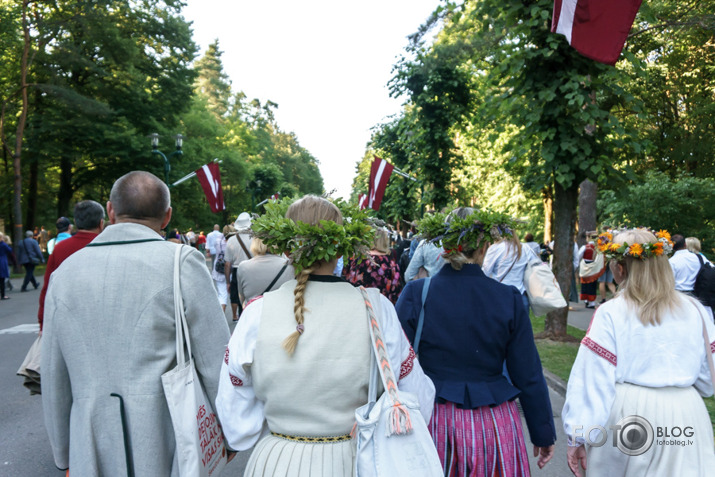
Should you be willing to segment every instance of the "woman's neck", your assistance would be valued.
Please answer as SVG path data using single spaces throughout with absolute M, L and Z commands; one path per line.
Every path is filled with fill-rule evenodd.
M 337 264 L 338 258 L 336 258 L 328 262 L 322 262 L 321 265 L 316 265 L 316 266 L 311 273 L 311 275 L 332 275 L 335 268 Z

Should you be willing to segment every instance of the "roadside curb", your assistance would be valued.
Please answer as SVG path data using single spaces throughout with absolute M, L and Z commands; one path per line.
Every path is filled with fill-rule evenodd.
M 567 388 L 567 383 L 553 373 L 547 370 L 548 369 L 543 369 L 543 374 L 548 386 L 560 395 L 560 396 L 565 397 Z

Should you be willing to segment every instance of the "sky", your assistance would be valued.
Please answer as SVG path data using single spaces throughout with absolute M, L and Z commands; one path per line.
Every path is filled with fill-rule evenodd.
M 390 98 L 387 84 L 392 75 L 392 68 L 408 44 L 407 36 L 415 32 L 439 4 L 439 0 L 364 0 L 359 2 L 312 0 L 188 0 L 182 15 L 193 23 L 194 39 L 203 54 L 209 44 L 218 39 L 225 71 L 231 79 L 234 91 L 243 91 L 249 99 L 270 100 L 278 104 L 276 119 L 282 131 L 295 133 L 299 142 L 319 161 L 326 191 L 336 190 L 335 196 L 348 198 L 356 171 L 355 166 L 363 157 L 370 137 L 370 128 L 399 113 L 403 99 Z

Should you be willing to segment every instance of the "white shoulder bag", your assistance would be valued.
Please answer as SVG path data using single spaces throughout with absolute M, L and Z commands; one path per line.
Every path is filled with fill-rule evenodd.
M 438 477 L 444 475 L 435 445 L 420 411 L 418 399 L 413 394 L 399 390 L 388 357 L 378 320 L 365 288 L 360 287 L 367 307 L 370 333 L 373 348 L 371 372 L 368 394 L 369 402 L 356 410 L 356 431 L 357 447 L 355 464 L 357 477 Z M 376 400 L 379 375 L 385 390 L 381 397 Z
M 552 271 L 549 266 L 537 257 L 530 257 L 525 270 L 524 277 L 524 286 L 526 290 L 530 304 L 535 316 L 540 316 L 548 314 L 547 313 L 567 306 L 567 303 L 563 295 L 559 285 Z
M 222 430 L 212 406 L 205 393 L 197 374 L 192 356 L 189 332 L 186 320 L 180 286 L 180 259 L 183 246 L 178 246 L 175 253 L 174 276 L 174 303 L 175 309 L 177 366 L 161 376 L 164 391 L 171 417 L 176 441 L 176 451 L 179 467 L 179 474 L 183 477 L 201 477 L 218 476 L 227 464 L 227 457 Z M 184 354 L 186 345 L 188 355 Z

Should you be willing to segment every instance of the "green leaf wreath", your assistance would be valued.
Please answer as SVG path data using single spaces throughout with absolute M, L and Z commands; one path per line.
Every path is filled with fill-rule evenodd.
M 266 213 L 254 220 L 251 227 L 254 235 L 262 240 L 268 248 L 289 256 L 297 273 L 319 261 L 328 261 L 341 256 L 346 258 L 355 257 L 360 260 L 365 257 L 374 243 L 374 228 L 368 224 L 366 213 L 342 200 L 331 201 L 340 209 L 343 216 L 343 225 L 323 220 L 317 225 L 312 225 L 302 222 L 296 222 L 285 217 L 286 211 L 295 199 L 284 199 L 266 205 Z
M 454 217 L 447 223 L 448 215 L 443 213 L 428 215 L 421 220 L 418 225 L 419 234 L 428 241 L 441 244 L 445 251 L 444 256 L 466 251 L 470 252 L 476 250 L 485 243 L 493 243 L 505 237 L 512 237 L 517 221 L 507 214 L 486 210 L 479 210 L 464 218 Z

